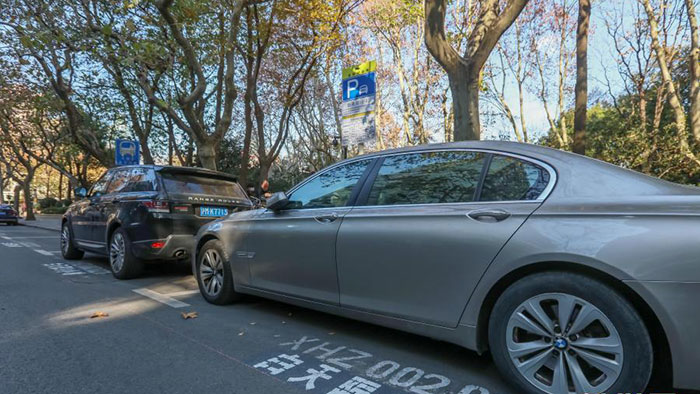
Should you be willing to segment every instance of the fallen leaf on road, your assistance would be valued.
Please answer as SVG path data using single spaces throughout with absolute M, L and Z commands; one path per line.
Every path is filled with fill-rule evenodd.
M 252 325 L 256 325 L 256 322 L 251 322 L 248 324 Z
M 243 336 L 245 332 L 243 331 L 241 332 L 239 332 L 238 336 Z
M 90 317 L 91 319 L 93 318 L 97 318 L 108 317 L 109 315 L 108 313 L 99 311 L 98 312 L 94 312 Z
M 329 332 L 328 335 L 332 335 L 331 336 L 336 334 L 334 333 L 336 332 Z
M 193 311 L 194 312 L 186 312 L 188 313 L 182 312 L 181 315 L 184 320 L 185 319 L 193 319 L 198 317 L 198 313 Z
M 286 324 L 286 321 L 282 321 L 282 324 Z
M 288 315 L 289 317 L 293 316 L 293 313 L 289 312 Z

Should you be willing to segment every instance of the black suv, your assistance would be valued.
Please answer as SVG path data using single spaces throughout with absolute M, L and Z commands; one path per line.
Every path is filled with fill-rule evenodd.
M 95 252 L 108 255 L 112 272 L 116 278 L 125 279 L 138 276 L 146 260 L 180 260 L 189 258 L 193 248 L 193 236 L 203 224 L 236 211 L 251 208 L 253 204 L 235 178 L 227 174 L 199 168 L 149 165 L 115 167 L 109 170 L 87 191 L 83 188 L 76 189 L 76 196 L 83 198 L 71 205 L 63 217 L 61 232 L 61 249 L 64 259 L 81 259 L 85 251 Z

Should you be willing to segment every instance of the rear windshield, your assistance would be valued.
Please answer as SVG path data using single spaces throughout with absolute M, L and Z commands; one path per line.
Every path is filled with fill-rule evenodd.
M 166 191 L 170 193 L 181 194 L 199 194 L 206 195 L 225 196 L 232 199 L 249 200 L 237 182 L 218 178 L 207 177 L 198 175 L 170 173 L 161 173 Z

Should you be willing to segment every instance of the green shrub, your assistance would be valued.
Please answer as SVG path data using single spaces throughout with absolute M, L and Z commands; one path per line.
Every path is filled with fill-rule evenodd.
M 47 198 L 39 199 L 38 204 L 38 208 L 41 209 L 52 207 L 56 207 L 58 204 L 58 200 L 54 198 L 49 197 Z
M 54 207 L 49 207 L 43 208 L 40 210 L 42 214 L 62 214 L 66 212 L 67 208 L 68 207 L 52 206 Z

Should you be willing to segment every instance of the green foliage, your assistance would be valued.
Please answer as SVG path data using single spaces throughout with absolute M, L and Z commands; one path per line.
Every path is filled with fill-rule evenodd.
M 61 207 L 55 206 L 57 207 L 39 208 L 39 211 L 43 214 L 63 214 L 67 211 L 67 207 Z
M 51 208 L 56 207 L 60 203 L 57 199 L 50 197 L 47 198 L 39 199 L 37 209 L 42 210 L 46 208 Z

